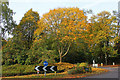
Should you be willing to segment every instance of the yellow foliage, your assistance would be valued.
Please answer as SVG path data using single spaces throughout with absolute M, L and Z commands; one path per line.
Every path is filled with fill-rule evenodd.
M 71 38 L 72 40 L 70 41 L 72 41 L 76 40 L 79 34 L 77 34 L 75 33 L 80 31 L 80 25 L 82 29 L 84 27 L 86 26 L 85 20 L 86 18 L 83 12 L 83 10 L 81 10 L 78 8 L 57 8 L 59 9 L 54 9 L 49 11 L 49 13 L 44 14 L 42 18 L 38 21 L 38 25 L 39 27 L 35 32 L 35 34 L 39 35 L 40 33 L 44 31 L 44 32 L 48 33 L 46 32 L 50 33 L 53 32 L 57 33 L 56 34 L 55 36 L 61 38 L 64 42 L 64 40 L 68 41 L 69 39 L 69 42 Z M 55 30 L 56 28 L 57 31 L 55 32 Z M 69 36 L 65 36 L 67 35 L 69 34 Z M 61 40 L 60 41 L 61 43 Z

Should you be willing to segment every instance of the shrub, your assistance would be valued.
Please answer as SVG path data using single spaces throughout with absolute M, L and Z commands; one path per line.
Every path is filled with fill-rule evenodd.
M 92 68 L 90 66 L 89 68 L 89 72 L 92 72 Z
M 74 68 L 69 70 L 68 73 L 69 74 L 74 74 L 83 73 L 84 68 L 82 67 L 76 67 L 74 70 Z
M 88 65 L 88 63 L 83 63 L 85 62 L 81 63 L 80 62 L 79 67 L 87 67 Z
M 78 67 L 76 68 L 77 72 L 78 73 L 83 73 L 84 67 Z
M 87 63 L 77 63 L 76 67 L 73 67 L 71 70 L 68 71 L 68 74 L 78 74 L 78 73 L 92 72 L 92 70 L 91 67 L 89 67 Z M 86 69 L 86 68 L 88 68 Z M 87 69 L 89 69 L 87 70 Z
M 72 69 L 68 71 L 68 74 L 76 74 L 78 72 L 76 71 L 78 70 Z

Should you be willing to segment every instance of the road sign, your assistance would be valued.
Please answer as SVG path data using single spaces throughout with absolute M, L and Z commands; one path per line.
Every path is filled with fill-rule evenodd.
M 36 66 L 35 69 L 37 71 L 39 71 L 38 67 L 40 66 Z
M 40 70 L 38 71 L 57 71 L 57 66 L 36 66 L 35 69 L 36 71 Z
M 85 68 L 85 71 L 89 72 L 89 68 Z
M 46 66 L 48 65 L 48 62 L 46 61 L 44 61 L 43 65 Z

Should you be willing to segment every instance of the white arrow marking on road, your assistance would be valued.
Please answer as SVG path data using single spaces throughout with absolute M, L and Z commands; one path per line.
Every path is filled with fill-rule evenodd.
M 45 69 L 47 66 L 44 66 L 43 69 L 44 71 L 48 71 Z
M 52 66 L 50 69 L 53 71 L 55 70 L 53 68 L 56 66 Z
M 38 66 L 34 68 L 38 71 L 39 71 L 38 67 L 40 66 Z

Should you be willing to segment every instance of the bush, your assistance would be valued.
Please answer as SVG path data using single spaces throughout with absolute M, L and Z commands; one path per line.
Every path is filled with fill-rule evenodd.
M 83 63 L 85 62 L 81 63 L 80 62 L 79 67 L 87 67 L 88 65 L 88 63 Z
M 77 72 L 78 73 L 83 73 L 84 71 L 84 67 L 78 67 L 76 68 Z
M 76 74 L 78 72 L 76 71 L 78 70 L 72 69 L 68 71 L 68 74 Z
M 66 71 L 73 68 L 75 66 L 72 64 L 63 62 L 61 63 L 54 63 L 56 64 L 53 64 L 57 66 L 57 70 L 59 71 L 63 70 Z
M 74 68 L 68 71 L 68 74 L 74 74 L 83 73 L 84 68 L 82 67 L 79 68 L 79 67 L 75 68 L 74 70 Z
M 14 64 L 14 61 L 12 59 L 8 59 L 6 60 L 5 61 L 5 65 L 9 65 Z
M 68 74 L 76 74 L 88 72 L 92 72 L 91 66 L 90 68 L 87 63 L 77 63 L 76 67 L 73 67 L 70 71 L 69 69 Z

